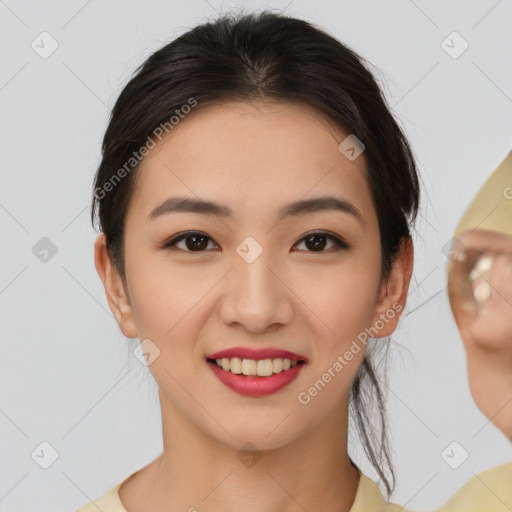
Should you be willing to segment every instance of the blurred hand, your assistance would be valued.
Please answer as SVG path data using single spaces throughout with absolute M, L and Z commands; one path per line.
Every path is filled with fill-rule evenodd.
M 512 237 L 496 231 L 474 229 L 461 233 L 454 241 L 448 269 L 448 294 L 452 311 L 466 350 L 469 382 L 472 395 L 478 407 L 506 436 L 512 440 Z

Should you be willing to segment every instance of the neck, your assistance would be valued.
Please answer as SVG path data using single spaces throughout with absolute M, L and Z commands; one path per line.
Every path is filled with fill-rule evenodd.
M 349 512 L 355 498 L 360 476 L 350 462 L 347 452 L 348 396 L 344 398 L 333 415 L 303 436 L 275 449 L 259 450 L 254 446 L 242 451 L 217 441 L 182 416 L 160 395 L 162 409 L 164 448 L 162 455 L 140 470 L 119 489 L 119 496 L 128 512 L 146 512 L 158 510 L 177 511 L 207 511 L 222 510 L 226 512 L 244 510 L 248 512 L 294 512 L 306 510 L 316 510 L 322 512 Z

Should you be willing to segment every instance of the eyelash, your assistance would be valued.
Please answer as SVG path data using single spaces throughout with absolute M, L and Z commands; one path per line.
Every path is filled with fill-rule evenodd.
M 334 243 L 334 252 L 350 249 L 351 245 L 347 243 L 342 239 L 338 237 L 322 231 L 313 231 L 303 236 L 297 243 L 301 243 L 309 237 L 316 235 L 320 235 L 330 240 Z M 183 240 L 190 237 L 199 235 L 207 238 L 210 240 L 214 240 L 203 232 L 195 231 L 187 231 L 176 236 L 169 240 L 164 242 L 161 246 L 162 249 L 170 249 L 178 243 Z M 193 251 L 182 249 L 177 249 L 190 253 L 203 253 L 207 250 L 197 251 Z M 321 254 L 329 251 L 327 250 L 323 250 L 321 251 L 306 251 L 314 254 L 316 252 Z

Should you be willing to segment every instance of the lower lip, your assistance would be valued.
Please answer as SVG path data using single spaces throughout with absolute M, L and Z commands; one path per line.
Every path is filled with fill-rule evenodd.
M 269 395 L 278 391 L 292 382 L 298 375 L 305 363 L 299 363 L 295 366 L 287 370 L 285 370 L 267 377 L 253 376 L 246 376 L 242 374 L 235 374 L 230 371 L 225 371 L 216 364 L 208 361 L 207 364 L 222 383 L 232 390 L 243 395 L 256 397 Z

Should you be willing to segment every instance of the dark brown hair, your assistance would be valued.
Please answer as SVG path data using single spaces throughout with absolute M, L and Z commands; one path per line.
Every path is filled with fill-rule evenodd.
M 122 278 L 126 280 L 123 253 L 124 218 L 134 189 L 141 148 L 155 137 L 159 126 L 173 128 L 172 117 L 180 117 L 194 101 L 196 109 L 225 100 L 253 101 L 260 99 L 306 102 L 326 114 L 347 132 L 356 136 L 365 146 L 364 153 L 367 163 L 367 177 L 378 217 L 382 254 L 382 278 L 387 278 L 403 238 L 410 238 L 409 225 L 413 225 L 418 210 L 420 189 L 415 160 L 405 135 L 395 120 L 369 68 L 371 64 L 348 47 L 321 29 L 303 20 L 265 11 L 251 14 L 227 14 L 193 28 L 152 54 L 134 73 L 115 103 L 102 144 L 102 160 L 96 172 L 91 210 L 93 227 L 98 212 L 100 230 L 105 234 L 109 253 Z M 372 364 L 373 348 L 369 342 L 367 353 L 352 384 L 350 409 L 367 456 L 385 485 L 389 496 L 395 484 L 386 427 L 384 395 Z M 377 402 L 379 429 L 373 429 L 374 418 L 366 409 L 373 400 Z M 384 472 L 384 465 L 388 466 L 393 482 L 392 486 Z M 380 346 L 389 344 L 379 340 Z

